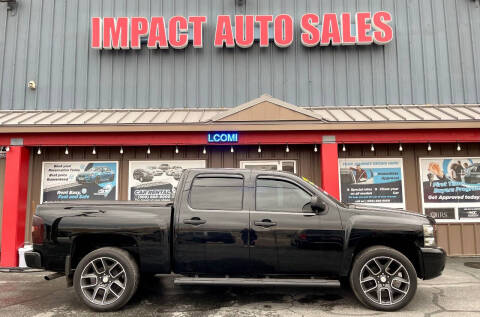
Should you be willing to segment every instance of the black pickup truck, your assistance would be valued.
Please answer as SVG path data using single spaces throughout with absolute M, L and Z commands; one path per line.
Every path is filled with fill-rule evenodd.
M 272 285 L 317 283 L 323 285 L 340 282 L 350 286 L 361 303 L 373 309 L 391 311 L 399 309 L 408 304 L 416 292 L 417 278 L 430 279 L 440 275 L 445 265 L 445 252 L 435 246 L 435 220 L 418 214 L 383 208 L 357 206 L 340 202 L 307 180 L 288 173 L 237 169 L 189 169 L 182 174 L 173 203 L 102 202 L 50 203 L 38 206 L 33 224 L 33 251 L 25 254 L 28 266 L 64 273 L 81 300 L 92 309 L 102 311 L 118 309 L 127 303 L 137 289 L 140 276 L 176 273 L 175 283 L 183 284 L 255 284 Z

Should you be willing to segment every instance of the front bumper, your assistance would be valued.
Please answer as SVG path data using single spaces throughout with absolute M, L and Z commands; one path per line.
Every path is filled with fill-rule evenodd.
M 25 260 L 28 267 L 33 268 L 42 268 L 42 263 L 41 254 L 37 252 L 33 251 L 27 251 L 29 252 L 25 252 Z
M 425 280 L 432 279 L 441 275 L 445 267 L 446 257 L 446 252 L 441 248 L 420 248 L 421 257 L 423 264 L 423 279 Z

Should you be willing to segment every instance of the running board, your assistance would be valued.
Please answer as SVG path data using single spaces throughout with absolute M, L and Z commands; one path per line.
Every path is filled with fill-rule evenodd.
M 333 287 L 340 287 L 340 282 L 337 280 L 311 279 L 289 279 L 267 278 L 212 278 L 204 277 L 206 278 L 196 277 L 179 277 L 174 279 L 174 285 L 223 285 L 246 286 L 254 285 L 261 286 L 310 286 Z

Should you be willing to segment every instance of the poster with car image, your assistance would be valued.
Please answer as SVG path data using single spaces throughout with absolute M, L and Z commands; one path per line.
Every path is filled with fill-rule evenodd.
M 118 163 L 111 161 L 98 162 L 96 161 L 82 161 L 78 162 L 44 162 L 42 166 L 41 199 L 41 203 L 46 202 L 62 201 L 81 200 L 117 200 L 118 168 Z
M 395 208 L 405 208 L 404 188 L 403 177 L 403 160 L 400 158 L 343 158 L 339 160 L 339 172 L 341 201 L 349 203 L 381 206 Z
M 184 170 L 190 168 L 205 168 L 207 163 L 203 160 L 182 160 L 180 161 L 130 161 L 129 166 L 129 200 L 140 201 L 169 201 L 173 200 L 178 182 Z
M 461 221 L 480 221 L 480 158 L 463 157 L 421 158 L 419 160 L 422 196 L 422 204 L 424 213 L 433 217 L 440 221 L 452 222 Z M 443 212 L 448 209 L 449 213 Z

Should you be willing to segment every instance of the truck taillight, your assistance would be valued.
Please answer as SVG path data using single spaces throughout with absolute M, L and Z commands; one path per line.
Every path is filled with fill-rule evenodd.
M 44 239 L 45 231 L 43 219 L 39 217 L 34 215 L 33 217 L 32 226 L 32 240 L 33 244 L 42 244 Z

